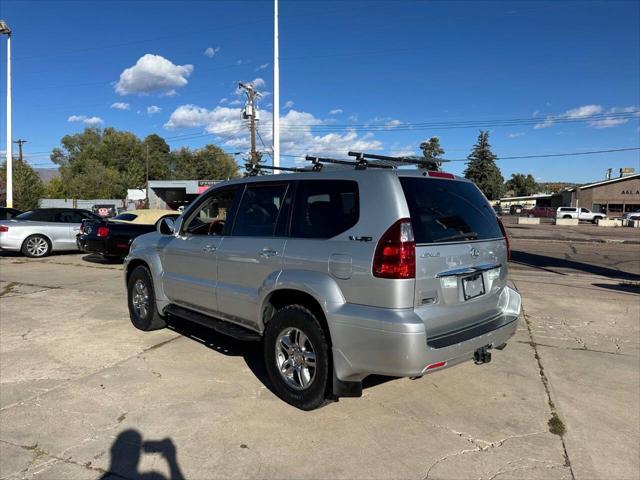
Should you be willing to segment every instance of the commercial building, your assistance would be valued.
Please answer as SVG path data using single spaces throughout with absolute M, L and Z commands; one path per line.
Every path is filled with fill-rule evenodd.
M 592 183 L 568 189 L 560 193 L 564 206 L 584 207 L 596 212 L 604 213 L 610 217 L 617 217 L 626 212 L 632 212 L 640 209 L 640 175 L 632 169 L 621 169 L 619 177 Z
M 154 209 L 170 209 L 177 210 L 179 207 L 189 205 L 198 195 L 206 190 L 211 186 L 222 180 L 176 180 L 162 181 L 158 180 L 156 181 L 149 181 L 149 208 Z

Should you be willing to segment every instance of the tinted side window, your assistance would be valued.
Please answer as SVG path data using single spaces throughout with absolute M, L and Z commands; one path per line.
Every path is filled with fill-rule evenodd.
M 233 236 L 245 236 L 268 237 L 273 236 L 279 211 L 281 209 L 287 188 L 287 184 L 263 184 L 261 185 L 248 185 L 238 208 L 234 225 L 233 232 Z
M 121 213 L 112 218 L 115 220 L 130 221 L 136 220 L 137 216 L 136 214 L 126 213 Z
M 54 221 L 62 223 L 82 223 L 83 217 L 80 212 L 72 211 L 60 211 L 55 217 Z
M 185 226 L 184 231 L 194 235 L 222 235 L 225 230 L 227 216 L 230 211 L 236 193 L 238 188 L 234 186 L 213 192 L 190 214 Z
M 502 236 L 495 214 L 486 199 L 474 184 L 460 181 L 403 177 L 400 181 L 405 194 L 410 213 L 416 243 L 455 242 L 494 239 Z
M 355 181 L 304 180 L 299 182 L 296 196 L 291 229 L 291 236 L 301 238 L 331 238 L 351 228 L 358 222 L 359 214 L 359 206 L 358 185 Z

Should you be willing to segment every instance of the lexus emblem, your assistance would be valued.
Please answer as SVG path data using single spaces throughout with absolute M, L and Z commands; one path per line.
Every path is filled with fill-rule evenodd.
M 471 248 L 470 253 L 471 256 L 474 257 L 478 257 L 480 255 L 480 251 L 479 250 L 475 248 Z

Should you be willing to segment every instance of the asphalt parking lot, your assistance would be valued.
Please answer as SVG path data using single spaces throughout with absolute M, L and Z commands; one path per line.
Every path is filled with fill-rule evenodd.
M 81 254 L 56 255 L 37 261 L 14 255 L 0 257 L 0 479 L 39 478 L 56 479 L 143 478 L 268 478 L 547 479 L 638 478 L 640 471 L 640 245 L 587 243 L 513 238 L 512 281 L 523 295 L 525 315 L 507 349 L 494 354 L 492 363 L 480 366 L 469 363 L 416 380 L 375 377 L 368 380 L 362 399 L 344 399 L 313 412 L 298 411 L 271 393 L 257 345 L 237 343 L 188 324 L 146 334 L 133 329 L 128 319 L 121 265 L 97 262 Z

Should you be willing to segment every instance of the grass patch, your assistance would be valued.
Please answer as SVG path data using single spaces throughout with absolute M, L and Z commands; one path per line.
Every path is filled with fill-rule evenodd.
M 552 412 L 551 417 L 548 422 L 549 430 L 552 434 L 563 436 L 566 431 L 565 425 L 562 421 L 558 416 L 556 412 Z

